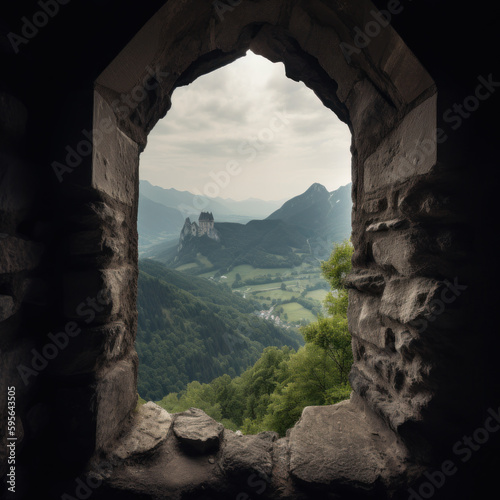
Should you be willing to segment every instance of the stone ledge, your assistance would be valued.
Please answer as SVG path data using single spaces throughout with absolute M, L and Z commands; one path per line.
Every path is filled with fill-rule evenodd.
M 382 221 L 370 224 L 366 229 L 366 232 L 376 232 L 392 230 L 396 229 L 400 229 L 408 226 L 408 221 L 404 219 L 391 219 L 393 220 Z
M 356 289 L 361 292 L 380 294 L 383 292 L 385 285 L 385 277 L 380 273 L 369 271 L 371 270 L 360 269 L 352 272 L 345 278 L 345 287 L 351 289 Z

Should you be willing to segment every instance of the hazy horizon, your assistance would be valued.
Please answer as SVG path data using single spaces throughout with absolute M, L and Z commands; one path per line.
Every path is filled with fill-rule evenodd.
M 301 191 L 288 197 L 283 198 L 269 199 L 264 199 L 259 197 L 253 196 L 239 200 L 229 197 L 218 196 L 213 198 L 207 197 L 209 199 L 219 199 L 231 201 L 241 201 L 256 200 L 270 202 L 284 202 L 307 191 L 315 182 L 311 182 L 311 184 L 306 187 Z M 156 185 L 152 183 L 146 179 L 139 179 L 142 181 L 147 181 L 152 185 L 156 187 L 160 187 L 163 189 L 173 189 L 179 192 L 187 192 L 193 194 L 189 189 L 182 190 L 172 187 L 165 187 Z M 327 190 L 330 192 L 334 191 L 351 183 L 350 181 L 332 190 Z
M 157 124 L 148 137 L 148 144 L 140 159 L 140 178 L 165 189 L 173 188 L 179 191 L 187 191 L 210 198 L 218 197 L 238 201 L 254 198 L 266 201 L 281 201 L 301 194 L 316 181 L 332 191 L 351 182 L 350 130 L 303 84 L 286 78 L 283 63 L 273 63 L 249 51 L 246 56 L 227 66 L 199 78 L 188 86 L 176 89 L 172 96 L 172 107 L 166 117 Z

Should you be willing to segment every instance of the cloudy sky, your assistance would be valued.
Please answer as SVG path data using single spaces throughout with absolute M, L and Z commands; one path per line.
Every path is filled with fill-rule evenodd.
M 350 182 L 350 133 L 346 125 L 339 121 L 333 112 L 324 107 L 314 93 L 304 85 L 286 78 L 283 63 L 274 64 L 249 51 L 247 56 L 221 69 L 199 78 L 191 85 L 177 89 L 172 96 L 172 108 L 164 119 L 159 122 L 150 134 L 145 152 L 141 155 L 140 178 L 162 187 L 190 191 L 196 194 L 241 200 L 253 197 L 268 200 L 284 200 L 300 194 L 316 181 L 324 185 L 331 191 Z

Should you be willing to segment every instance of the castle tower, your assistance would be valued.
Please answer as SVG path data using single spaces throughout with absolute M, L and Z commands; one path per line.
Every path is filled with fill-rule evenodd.
M 212 213 L 206 212 L 201 212 L 198 222 L 199 222 L 199 234 L 202 235 L 204 234 L 209 235 L 213 234 L 214 226 L 214 218 Z

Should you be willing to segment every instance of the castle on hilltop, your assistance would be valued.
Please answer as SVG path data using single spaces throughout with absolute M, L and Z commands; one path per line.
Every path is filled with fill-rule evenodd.
M 214 230 L 214 218 L 212 212 L 201 212 L 198 220 L 199 224 L 198 231 L 198 236 L 205 234 L 209 236 Z
M 214 218 L 212 212 L 201 212 L 201 213 L 198 219 L 198 223 L 190 221 L 190 217 L 186 218 L 180 237 L 178 248 L 178 251 L 180 251 L 187 236 L 196 237 L 206 236 L 218 242 L 220 238 L 218 231 L 214 228 Z

